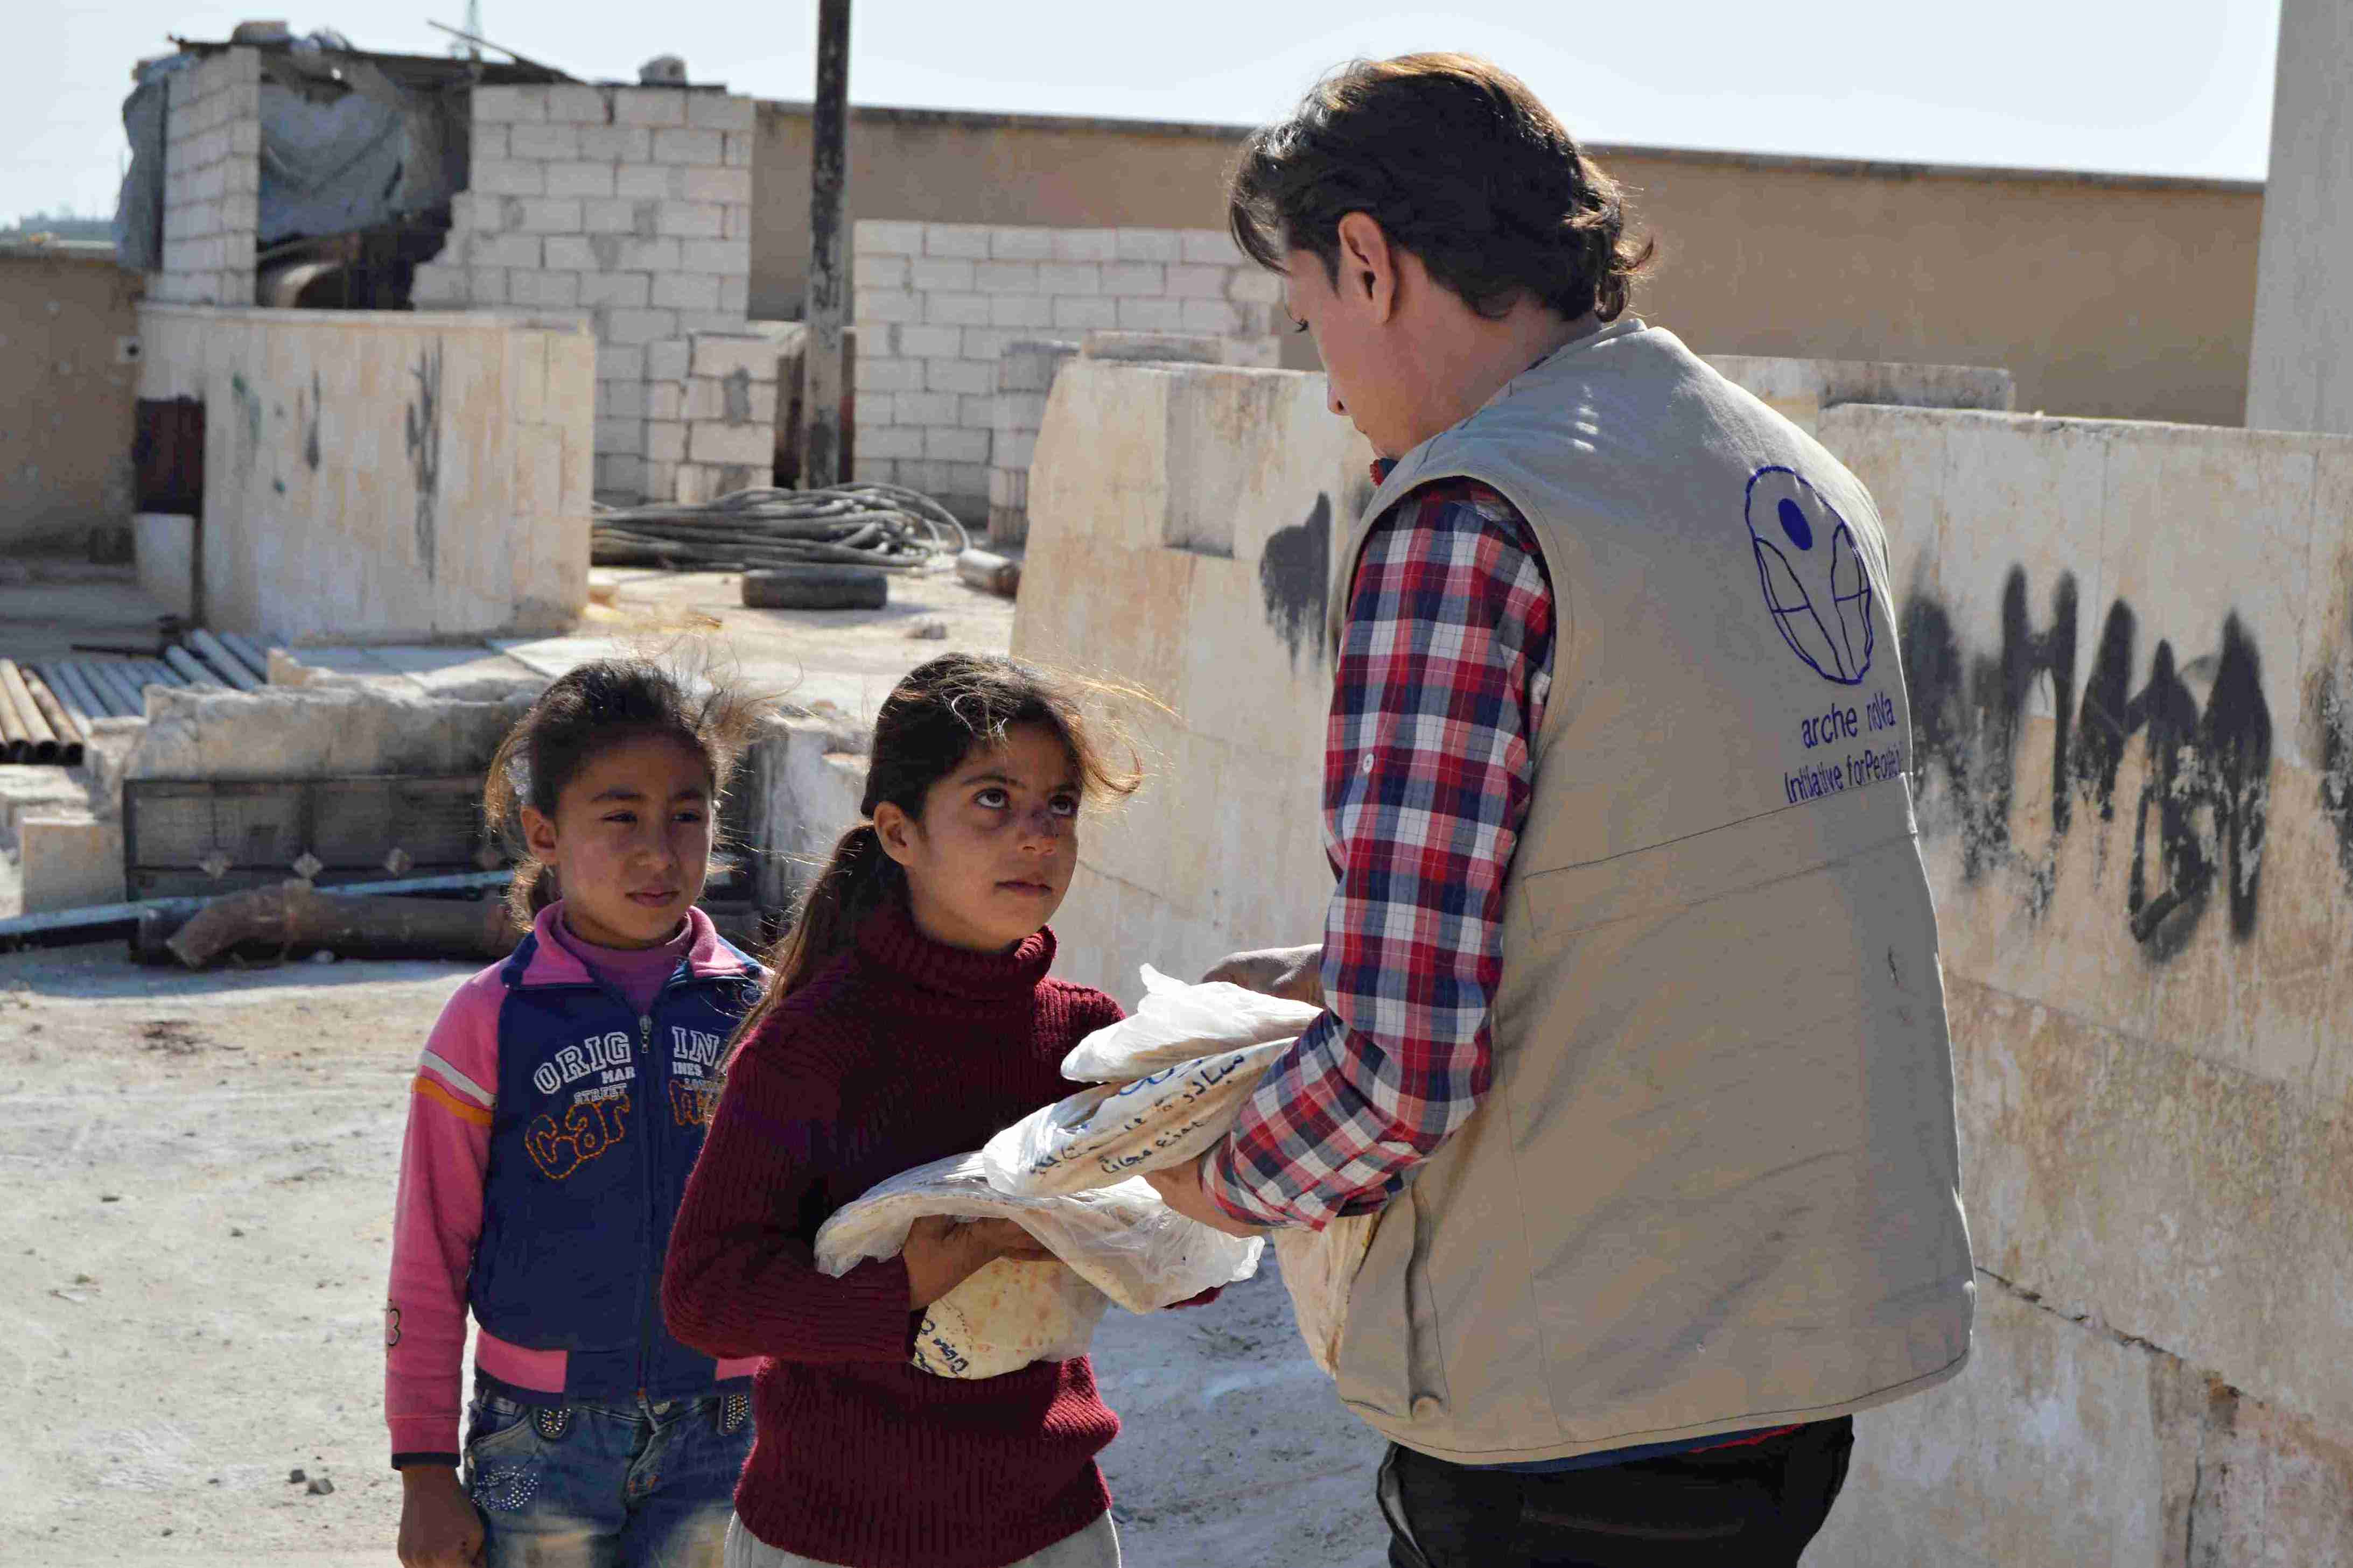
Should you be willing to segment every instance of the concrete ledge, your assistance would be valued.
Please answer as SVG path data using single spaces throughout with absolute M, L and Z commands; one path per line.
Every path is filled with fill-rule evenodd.
M 17 829 L 24 912 L 37 913 L 117 902 L 124 899 L 123 839 L 119 823 L 102 823 L 88 813 L 28 814 L 20 819 Z

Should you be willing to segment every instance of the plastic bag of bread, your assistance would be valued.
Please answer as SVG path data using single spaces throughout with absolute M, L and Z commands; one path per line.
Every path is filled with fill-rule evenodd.
M 1234 1238 L 1177 1215 L 1140 1179 L 1072 1194 L 1010 1194 L 991 1186 L 977 1154 L 964 1154 L 910 1170 L 878 1184 L 828 1218 L 815 1239 L 819 1270 L 837 1277 L 868 1258 L 886 1258 L 901 1251 L 914 1219 L 928 1215 L 1014 1218 L 1060 1261 L 1021 1263 L 1001 1259 L 965 1280 L 931 1307 L 917 1346 L 916 1365 L 943 1375 L 969 1379 L 999 1375 L 1037 1361 L 1068 1359 L 1084 1353 L 1106 1304 L 1138 1312 L 1154 1311 L 1254 1275 L 1264 1244 L 1257 1238 Z
M 1178 1061 L 1128 1082 L 1098 1085 L 1044 1108 L 991 1138 L 981 1152 L 990 1180 L 1002 1190 L 1018 1194 L 1076 1194 L 1198 1157 L 1223 1136 L 1269 1067 L 1292 1043 L 1282 1039 Z
M 1121 1021 L 1087 1036 L 1066 1056 L 1060 1069 L 1064 1077 L 1079 1082 L 1124 1083 L 1219 1051 L 1297 1038 L 1323 1011 L 1314 1005 L 1269 995 L 1223 982 L 1187 985 L 1146 964 L 1140 967 L 1146 994 L 1135 1011 Z

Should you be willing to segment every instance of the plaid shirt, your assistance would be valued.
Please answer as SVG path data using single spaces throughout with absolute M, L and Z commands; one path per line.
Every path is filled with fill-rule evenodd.
M 1327 730 L 1324 812 L 1326 847 L 1338 881 L 1326 915 L 1322 979 L 1327 1011 L 1276 1064 L 1205 1170 L 1206 1189 L 1230 1215 L 1250 1224 L 1320 1226 L 1339 1215 L 1377 1208 L 1469 1116 L 1490 1083 L 1489 1010 L 1501 969 L 1501 891 L 1530 802 L 1532 751 L 1552 679 L 1555 598 L 1525 519 L 1493 489 L 1459 479 L 1415 489 L 1373 528 L 1356 566 Z

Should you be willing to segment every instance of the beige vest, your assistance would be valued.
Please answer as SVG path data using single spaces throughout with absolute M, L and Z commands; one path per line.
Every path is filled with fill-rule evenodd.
M 1671 334 L 1630 319 L 1569 345 L 1398 463 L 1366 507 L 1341 562 L 1347 581 L 1371 524 L 1415 485 L 1472 476 L 1509 498 L 1532 524 L 1556 595 L 1555 680 L 1535 749 L 1530 816 L 1504 886 L 1503 978 L 1493 1007 L 1493 1087 L 1476 1111 L 1386 1208 L 1351 1290 L 1335 1383 L 1344 1401 L 1379 1432 L 1420 1451 L 1468 1464 L 1535 1460 L 1841 1415 L 1926 1388 L 1959 1371 L 1968 1352 L 1975 1286 L 1958 1183 L 1953 1082 L 1934 918 L 1905 771 L 1914 758 L 1881 521 L 1862 485 L 1816 442 L 1704 365 Z

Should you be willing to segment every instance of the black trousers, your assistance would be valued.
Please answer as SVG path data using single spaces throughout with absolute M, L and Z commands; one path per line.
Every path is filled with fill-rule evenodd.
M 1812 1424 L 1759 1443 L 1548 1474 L 1529 1474 L 1462 1467 L 1392 1445 L 1379 1472 L 1377 1494 L 1391 1531 L 1390 1568 L 1779 1568 L 1796 1564 L 1826 1518 L 1843 1484 L 1853 1443 L 1851 1417 Z

